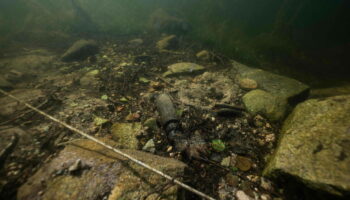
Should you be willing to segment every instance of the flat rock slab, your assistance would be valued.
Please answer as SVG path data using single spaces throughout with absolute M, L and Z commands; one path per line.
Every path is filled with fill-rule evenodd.
M 248 89 L 252 89 L 256 88 L 259 90 L 254 90 L 247 93 L 243 98 L 244 103 L 248 111 L 253 114 L 261 114 L 273 121 L 278 121 L 283 120 L 288 113 L 294 106 L 308 98 L 310 90 L 308 86 L 296 80 L 275 74 L 259 69 L 249 67 L 233 60 L 233 68 L 232 73 L 235 77 L 236 81 L 242 85 L 242 82 L 247 82 L 248 79 L 252 84 L 254 81 L 254 87 L 248 87 Z M 243 89 L 247 89 L 247 87 L 243 87 Z M 265 90 L 265 93 L 261 92 Z
M 278 176 L 283 174 L 287 174 L 295 177 L 313 188 L 322 190 L 339 195 L 350 192 L 350 99 L 350 95 L 330 97 L 326 99 L 314 99 L 306 101 L 298 105 L 284 123 L 282 130 L 281 140 L 274 156 L 265 169 L 264 174 L 270 176 Z
M 205 68 L 202 66 L 194 63 L 182 62 L 183 63 L 178 63 L 168 66 L 168 71 L 166 71 L 163 75 L 164 77 L 168 77 L 186 75 L 197 75 L 203 72 L 204 72 Z
M 178 187 L 173 185 L 159 193 L 156 189 L 167 182 L 165 179 L 131 162 L 111 151 L 89 140 L 81 139 L 70 144 L 62 150 L 56 158 L 45 164 L 23 185 L 19 189 L 17 195 L 17 199 L 22 200 L 38 199 L 47 200 L 57 199 L 61 200 L 82 199 L 86 200 L 105 199 L 113 200 L 126 199 L 147 199 L 157 199 L 157 198 L 173 200 L 177 199 L 178 191 Z M 125 150 L 124 152 L 172 176 L 182 176 L 186 165 L 179 161 L 173 159 L 165 158 L 134 150 Z M 78 159 L 81 164 L 74 173 L 70 173 L 69 169 L 76 163 Z M 116 144 L 109 140 L 103 139 L 106 142 L 114 146 Z
M 61 60 L 67 62 L 78 60 L 83 60 L 89 57 L 90 56 L 95 55 L 99 50 L 98 46 L 96 42 L 92 40 L 79 40 L 76 42 L 62 55 Z
M 249 67 L 244 65 L 237 62 L 233 62 L 233 66 L 237 74 L 237 78 L 240 79 L 248 78 L 256 81 L 258 85 L 258 88 L 266 91 L 281 98 L 285 98 L 289 104 L 294 105 L 304 100 L 308 97 L 310 88 L 309 86 L 298 81 L 297 80 L 275 74 L 259 69 Z

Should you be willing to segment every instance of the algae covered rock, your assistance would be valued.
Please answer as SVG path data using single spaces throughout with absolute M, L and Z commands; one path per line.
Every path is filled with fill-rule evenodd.
M 141 123 L 136 122 L 134 123 L 114 123 L 111 129 L 112 138 L 116 141 L 118 142 L 118 146 L 122 148 L 135 149 L 139 148 L 138 147 L 138 141 L 137 137 L 140 133 L 142 128 Z
M 183 63 L 178 63 L 168 66 L 168 71 L 167 71 L 162 75 L 165 77 L 177 76 L 184 75 L 197 75 L 203 72 L 204 72 L 205 68 L 203 66 L 193 63 L 185 62 L 181 62 Z
M 73 44 L 62 56 L 61 60 L 67 62 L 78 60 L 83 60 L 89 57 L 98 53 L 98 46 L 96 42 L 92 40 L 79 40 Z
M 148 194 L 152 193 L 155 187 L 166 183 L 165 179 L 148 170 L 137 165 L 96 143 L 89 140 L 82 139 L 74 142 L 70 144 L 61 151 L 56 158 L 45 164 L 24 184 L 20 187 L 16 198 L 20 200 L 31 199 L 40 199 L 44 200 L 55 199 L 65 200 L 78 199 L 107 199 L 111 200 L 128 199 L 141 199 Z M 173 159 L 165 158 L 134 150 L 125 150 L 124 152 L 174 177 L 182 176 L 186 165 L 179 161 Z M 159 192 L 155 192 L 153 196 L 163 199 L 176 200 L 178 195 L 178 187 L 173 185 L 166 190 Z M 71 174 L 68 169 L 75 164 L 78 159 L 81 164 L 80 167 Z M 113 146 L 117 145 L 109 140 L 103 139 L 103 141 Z M 150 197 L 146 199 L 157 199 Z
M 261 114 L 273 121 L 276 121 L 282 119 L 285 115 L 287 107 L 287 103 L 286 100 L 280 98 L 268 92 L 258 89 L 250 91 L 243 96 L 243 102 L 246 108 L 250 113 L 255 114 Z
M 286 120 L 283 125 L 281 138 L 275 154 L 268 164 L 263 173 L 269 176 L 280 176 L 284 174 L 295 177 L 314 189 L 318 189 L 339 195 L 350 192 L 350 99 L 350 95 L 338 96 L 323 99 L 314 99 L 306 101 L 298 105 Z

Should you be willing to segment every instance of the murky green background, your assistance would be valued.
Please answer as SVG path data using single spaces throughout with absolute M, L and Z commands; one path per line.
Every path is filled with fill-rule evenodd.
M 88 37 L 114 37 L 124 35 L 137 34 L 152 31 L 150 17 L 155 11 L 160 9 L 179 18 L 184 19 L 186 32 L 177 33 L 196 42 L 199 42 L 224 54 L 245 63 L 288 75 L 303 81 L 310 82 L 321 80 L 325 82 L 336 82 L 348 79 L 349 69 L 349 15 L 350 2 L 345 0 L 201 0 L 60 0 L 1 0 L 0 5 L 0 42 L 2 51 L 7 51 L 9 47 L 16 48 L 28 45 L 37 46 L 44 46 L 57 49 L 65 47 L 77 38 Z

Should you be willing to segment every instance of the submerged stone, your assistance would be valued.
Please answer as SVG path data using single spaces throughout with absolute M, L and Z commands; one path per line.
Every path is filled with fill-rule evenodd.
M 308 97 L 310 88 L 309 86 L 297 80 L 282 76 L 272 73 L 259 69 L 249 67 L 234 61 L 233 63 L 233 67 L 238 79 L 242 79 L 246 78 L 251 79 L 256 81 L 260 89 L 264 90 L 276 96 L 280 97 L 281 100 L 286 100 L 289 104 L 293 106 L 303 101 Z
M 282 97 L 282 99 L 268 92 L 258 89 L 249 92 L 244 95 L 242 99 L 245 106 L 247 110 L 248 111 L 253 114 L 261 114 L 273 121 L 276 121 L 281 119 L 285 116 L 287 108 L 287 103 Z
M 247 78 L 242 78 L 244 79 L 240 79 L 239 82 L 239 86 L 243 89 L 249 90 L 253 89 L 256 89 L 258 86 L 257 82 L 255 80 Z
M 159 51 L 169 50 L 173 50 L 177 48 L 178 46 L 178 40 L 175 35 L 171 35 L 167 36 L 163 38 L 156 43 L 156 46 Z
M 112 138 L 116 141 L 118 142 L 118 144 L 121 148 L 136 149 L 138 148 L 138 141 L 137 136 L 140 134 L 141 130 L 141 123 L 136 122 L 138 123 L 114 123 L 111 129 Z
M 350 190 L 350 95 L 330 97 L 326 99 L 314 99 L 306 101 L 298 105 L 286 120 L 283 125 L 281 139 L 273 158 L 270 161 L 264 171 L 265 175 L 278 177 L 287 174 L 296 178 L 312 188 L 329 192 L 336 195 L 349 194 Z
M 97 87 L 99 83 L 99 81 L 98 76 L 100 72 L 98 71 L 100 70 L 92 70 L 88 72 L 80 79 L 80 85 L 84 87 Z
M 209 52 L 207 50 L 203 50 L 199 52 L 196 54 L 197 59 L 201 59 L 200 60 L 206 61 L 210 60 L 210 56 L 211 57 Z
M 62 55 L 61 60 L 67 62 L 78 60 L 83 60 L 89 57 L 98 53 L 98 46 L 96 42 L 92 40 L 79 40 L 76 42 Z
M 21 200 L 30 199 L 40 199 L 44 200 L 55 199 L 65 200 L 76 199 L 107 199 L 111 200 L 126 199 L 138 199 L 154 192 L 154 188 L 167 182 L 165 179 L 154 173 L 133 163 L 112 151 L 92 141 L 83 139 L 74 142 L 70 144 L 61 151 L 56 158 L 45 164 L 19 188 L 17 195 L 17 199 Z M 186 165 L 179 161 L 173 159 L 165 158 L 147 153 L 134 150 L 124 150 L 124 152 L 158 169 L 174 177 L 178 177 L 183 175 Z M 179 190 L 178 186 L 173 185 L 165 191 L 156 192 L 147 199 L 155 199 L 159 196 L 161 199 L 176 200 L 178 195 Z M 74 165 L 78 161 L 89 167 L 78 167 L 74 173 L 69 173 L 70 166 Z M 115 146 L 114 142 L 105 139 L 101 139 L 110 145 Z
M 205 68 L 202 66 L 194 63 L 182 62 L 183 63 L 178 63 L 168 66 L 168 71 L 163 74 L 164 77 L 178 76 L 183 75 L 197 75 L 203 72 L 204 72 Z

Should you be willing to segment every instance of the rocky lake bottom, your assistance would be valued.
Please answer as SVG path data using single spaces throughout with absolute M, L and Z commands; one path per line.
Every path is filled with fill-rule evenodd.
M 126 37 L 110 40 L 79 40 L 67 50 L 59 53 L 37 48 L 27 48 L 0 58 L 0 88 L 56 118 L 108 143 L 161 170 L 203 192 L 219 200 L 234 199 L 243 200 L 250 199 L 273 200 L 286 199 L 341 199 L 349 197 L 350 185 L 350 95 L 308 99 L 311 87 L 296 80 L 244 65 L 238 62 L 172 35 L 155 37 L 142 35 L 137 37 Z M 107 199 L 201 199 L 197 196 L 184 190 L 170 182 L 63 127 L 6 96 L 0 96 L 0 198 L 5 199 Z M 169 138 L 161 123 L 156 101 L 158 94 L 168 94 L 174 105 L 176 115 L 188 143 L 186 149 L 180 151 Z

